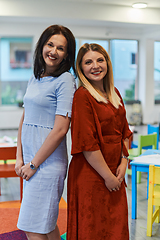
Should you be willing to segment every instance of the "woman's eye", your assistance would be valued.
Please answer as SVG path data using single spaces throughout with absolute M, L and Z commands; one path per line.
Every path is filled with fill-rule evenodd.
M 86 65 L 91 64 L 91 62 L 93 61 L 89 60 L 85 62 Z
M 58 50 L 63 51 L 65 50 L 61 47 L 59 47 Z
M 46 44 L 51 47 L 54 46 L 50 43 Z
M 102 58 L 98 59 L 98 62 L 103 62 L 104 60 L 105 59 Z

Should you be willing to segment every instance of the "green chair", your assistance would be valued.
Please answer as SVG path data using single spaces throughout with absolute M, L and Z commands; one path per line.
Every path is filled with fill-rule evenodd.
M 127 157 L 131 160 L 134 160 L 134 158 L 139 156 L 145 151 L 147 150 L 141 148 L 144 148 L 142 147 L 152 146 L 152 149 L 156 149 L 157 147 L 157 133 L 152 133 L 154 134 L 140 135 L 138 137 L 138 148 L 132 148 L 128 150 L 129 156 Z M 141 172 L 137 172 L 137 183 L 140 183 L 141 181 Z M 126 173 L 130 175 L 132 174 L 132 170 L 127 168 Z
M 159 147 L 159 125 L 154 125 L 148 124 L 147 127 L 147 134 L 157 133 L 157 150 Z M 131 144 L 132 149 L 133 148 L 137 148 L 138 146 L 138 141 L 132 141 Z M 148 147 L 144 147 L 144 149 L 149 149 L 152 147 L 148 146 L 150 147 L 146 146 Z

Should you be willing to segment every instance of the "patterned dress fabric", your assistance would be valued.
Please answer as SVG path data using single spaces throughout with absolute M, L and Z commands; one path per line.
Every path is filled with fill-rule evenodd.
M 74 97 L 73 104 L 71 127 L 72 135 L 72 154 L 73 156 L 69 167 L 68 180 L 68 215 L 67 238 L 69 240 L 91 240 L 95 239 L 102 240 L 129 240 L 128 219 L 128 210 L 125 186 L 125 182 L 123 180 L 120 190 L 115 192 L 114 191 L 110 192 L 105 185 L 104 181 L 100 175 L 94 170 L 86 160 L 83 154 L 83 151 L 92 151 L 101 150 L 105 160 L 112 172 L 116 175 L 116 170 L 121 160 L 121 156 L 122 148 L 124 154 L 128 157 L 128 152 L 124 145 L 124 139 L 129 138 L 131 135 L 126 118 L 126 114 L 122 99 L 121 98 L 122 105 L 117 109 L 109 102 L 107 103 L 97 102 L 84 87 L 80 87 L 76 92 Z M 116 88 L 116 92 L 120 95 Z
M 27 164 L 32 160 L 36 153 L 42 145 L 46 138 L 53 128 L 56 115 L 68 116 L 71 117 L 72 102 L 75 89 L 75 81 L 73 76 L 70 73 L 66 72 L 58 77 L 44 77 L 39 80 L 32 76 L 28 84 L 27 90 L 24 99 L 24 104 L 25 114 L 22 129 L 22 143 L 24 164 Z M 68 161 L 66 142 L 66 138 L 65 137 L 57 148 L 39 167 L 35 174 L 28 181 L 24 181 L 23 199 L 22 201 L 18 223 L 18 228 L 24 231 L 33 232 L 44 234 L 48 233 L 54 230 L 56 225 L 59 207 L 59 202 L 62 195 L 67 169 Z

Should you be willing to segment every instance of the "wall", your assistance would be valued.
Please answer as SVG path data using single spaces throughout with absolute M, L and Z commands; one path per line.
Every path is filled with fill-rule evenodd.
M 23 108 L 15 107 L 0 107 L 0 129 L 16 129 L 18 128 L 21 116 L 22 116 Z
M 89 4 L 60 1 L 50 1 L 50 5 L 45 1 L 12 1 L 3 1 L 0 10 L 0 36 L 7 37 L 17 36 L 18 37 L 33 37 L 33 50 L 40 35 L 45 28 L 52 24 L 62 24 L 70 28 L 75 36 L 78 38 L 93 38 L 108 39 L 112 38 L 119 39 L 134 39 L 139 40 L 140 63 L 139 76 L 139 98 L 142 102 L 143 124 L 152 123 L 160 121 L 160 105 L 154 105 L 153 88 L 154 84 L 153 73 L 153 48 L 154 40 L 160 40 L 160 17 L 158 9 L 154 9 L 136 10 L 128 7 L 116 6 L 108 6 L 101 4 Z M 15 107 L 0 107 L 0 129 L 5 128 L 17 128 L 19 123 L 20 117 L 23 110 Z M 131 107 L 127 105 L 127 114 L 131 113 Z

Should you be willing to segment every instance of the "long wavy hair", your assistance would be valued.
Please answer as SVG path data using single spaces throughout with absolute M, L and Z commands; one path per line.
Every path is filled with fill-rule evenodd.
M 44 46 L 47 42 L 52 36 L 57 34 L 61 34 L 66 38 L 67 42 L 67 58 L 61 62 L 59 68 L 58 68 L 50 74 L 52 75 L 50 76 L 57 77 L 63 73 L 70 70 L 72 68 L 75 75 L 76 75 L 75 64 L 75 49 L 76 47 L 75 38 L 71 31 L 66 27 L 59 25 L 52 25 L 45 29 L 44 31 L 41 35 L 37 43 L 34 54 L 34 74 L 37 79 L 40 79 L 41 74 L 46 71 L 46 65 L 42 55 L 43 49 Z
M 97 101 L 100 102 L 108 103 L 108 101 L 106 100 L 108 99 L 116 108 L 118 108 L 120 104 L 121 106 L 120 98 L 115 91 L 114 84 L 113 73 L 112 64 L 109 56 L 105 49 L 101 46 L 92 42 L 91 44 L 85 43 L 79 50 L 77 57 L 76 65 L 76 69 L 79 80 L 79 86 L 84 86 Z M 106 61 L 107 67 L 107 73 L 103 80 L 103 86 L 106 93 L 107 97 L 107 99 L 104 96 L 98 89 L 96 89 L 86 77 L 83 72 L 82 65 L 82 60 L 84 55 L 90 50 L 92 51 L 96 51 L 102 54 L 104 57 Z

